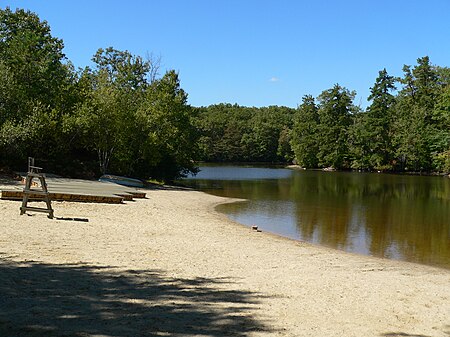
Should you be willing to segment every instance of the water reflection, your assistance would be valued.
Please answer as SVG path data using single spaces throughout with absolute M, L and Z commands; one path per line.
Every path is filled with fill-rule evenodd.
M 220 174 L 224 172 L 223 167 L 218 170 L 210 167 L 207 172 L 188 183 L 217 195 L 249 199 L 248 202 L 223 205 L 219 208 L 233 219 L 247 225 L 258 224 L 263 230 L 274 232 L 289 237 L 348 251 L 388 258 L 417 262 L 450 268 L 450 180 L 439 177 L 404 176 L 396 175 L 353 173 L 267 169 L 251 171 L 255 168 L 243 168 L 229 167 L 225 171 L 233 171 L 233 176 L 246 179 L 221 179 Z

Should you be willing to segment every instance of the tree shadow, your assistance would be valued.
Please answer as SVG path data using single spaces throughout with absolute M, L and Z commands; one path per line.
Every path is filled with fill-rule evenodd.
M 273 331 L 263 322 L 253 316 L 260 297 L 257 293 L 225 289 L 226 284 L 232 283 L 229 279 L 215 278 L 201 278 L 187 279 L 167 277 L 161 270 L 129 270 L 125 272 L 108 267 L 88 266 L 79 264 L 69 265 L 53 265 L 34 262 L 20 263 L 13 262 L 0 257 L 0 336 L 82 336 L 97 335 L 122 336 L 245 336 L 254 331 Z
M 419 334 L 410 334 L 402 332 L 389 332 L 391 333 L 386 333 L 381 336 L 390 337 L 429 337 L 431 336 Z
M 385 333 L 380 336 L 387 337 L 430 337 L 432 336 L 420 334 L 411 334 L 403 332 L 388 332 L 390 333 Z M 444 329 L 443 333 L 449 335 L 450 337 L 450 325 L 446 325 L 444 328 Z

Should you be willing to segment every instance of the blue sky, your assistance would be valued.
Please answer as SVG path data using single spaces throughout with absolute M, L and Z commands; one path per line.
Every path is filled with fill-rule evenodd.
M 173 68 L 179 72 L 182 88 L 189 94 L 189 103 L 197 107 L 220 103 L 235 103 L 246 106 L 265 106 L 274 105 L 295 107 L 301 103 L 302 96 L 308 94 L 315 96 L 337 83 L 358 93 L 354 103 L 366 107 L 369 90 L 381 69 L 386 68 L 391 75 L 401 76 L 403 64 L 415 65 L 418 57 L 428 55 L 434 65 L 450 66 L 450 0 L 339 0 L 160 0 L 119 1 L 115 0 L 49 0 L 0 1 L 1 7 L 29 9 L 51 25 L 53 35 L 64 40 L 66 57 L 78 67 L 91 66 L 91 59 L 98 48 L 112 47 L 145 57 L 148 53 L 162 58 L 162 71 Z

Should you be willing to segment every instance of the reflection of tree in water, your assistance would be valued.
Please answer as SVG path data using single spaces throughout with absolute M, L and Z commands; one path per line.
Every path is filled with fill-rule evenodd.
M 450 203 L 443 203 L 442 200 L 422 199 L 410 200 L 401 199 L 394 202 L 391 205 L 389 233 L 402 255 L 412 261 L 434 264 L 450 265 L 450 228 L 449 224 L 450 214 Z M 396 209 L 404 209 L 405 211 L 399 213 Z M 444 212 L 445 208 L 448 212 Z
M 298 225 L 303 239 L 335 248 L 343 249 L 348 245 L 351 215 L 351 209 L 340 203 L 332 206 L 329 205 L 322 207 L 313 206 L 309 207 L 297 207 L 296 211 L 297 225 Z
M 243 291 L 222 289 L 231 280 L 198 278 L 186 279 L 166 277 L 161 270 L 129 270 L 125 272 L 115 272 L 113 268 L 91 267 L 80 265 L 53 265 L 37 263 L 15 263 L 1 258 L 0 265 L 0 336 L 56 336 L 65 335 L 154 336 L 163 334 L 172 336 L 176 335 L 245 336 L 252 331 L 269 331 L 267 327 L 252 315 L 259 294 Z
M 296 201 L 296 214 L 299 231 L 304 239 L 337 248 L 353 251 L 350 238 L 354 229 L 350 224 L 357 216 L 359 226 L 364 226 L 367 250 L 372 255 L 440 265 L 450 265 L 450 230 L 449 226 L 450 212 L 450 183 L 441 179 L 428 177 L 341 173 L 306 172 L 294 176 L 291 195 Z
M 297 207 L 296 216 L 303 238 L 309 241 L 313 241 L 330 247 L 344 249 L 349 243 L 349 234 L 352 212 L 351 205 L 348 200 L 348 186 L 341 183 L 334 174 L 319 174 L 322 172 L 306 172 L 306 174 L 296 175 L 293 180 L 292 191 L 292 197 L 296 199 Z
M 289 202 L 293 211 L 291 215 L 297 225 L 296 233 L 304 240 L 354 252 L 365 253 L 382 257 L 395 258 L 450 267 L 450 180 L 436 177 L 343 172 L 297 171 L 292 174 L 290 179 L 262 180 L 215 181 L 214 184 L 220 184 L 220 190 L 215 191 L 218 195 L 251 199 L 253 204 L 230 205 L 227 209 L 235 215 L 244 210 L 247 216 L 253 211 L 258 215 L 264 213 L 278 216 L 288 208 L 282 206 L 282 202 Z
M 367 236 L 366 240 L 370 253 L 375 256 L 389 258 L 395 257 L 390 254 L 389 249 L 394 239 L 390 230 L 392 223 L 391 215 L 392 213 L 391 207 L 391 203 L 387 202 L 383 199 L 381 202 L 381 207 L 382 211 L 372 211 L 378 213 L 376 222 L 367 218 L 366 228 Z

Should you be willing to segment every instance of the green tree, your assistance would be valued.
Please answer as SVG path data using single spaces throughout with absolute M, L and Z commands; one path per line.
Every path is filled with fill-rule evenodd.
M 285 128 L 291 127 L 292 122 L 292 110 L 284 107 L 272 106 L 262 108 L 250 108 L 252 118 L 247 121 L 247 132 L 242 134 L 241 143 L 245 161 L 256 162 L 277 162 L 285 159 L 278 154 L 280 138 L 281 134 Z
M 348 143 L 348 135 L 349 127 L 352 122 L 352 114 L 356 112 L 357 108 L 353 104 L 353 100 L 355 96 L 355 92 L 351 92 L 347 89 L 337 84 L 332 88 L 324 91 L 318 96 L 319 106 L 318 112 L 319 116 L 318 140 L 319 142 L 318 161 L 320 167 L 332 167 L 337 169 L 341 169 L 350 167 L 350 157 Z
M 141 139 L 140 152 L 140 159 L 137 171 L 141 176 L 145 174 L 157 178 L 168 180 L 184 176 L 191 172 L 197 172 L 194 162 L 198 155 L 198 133 L 193 123 L 195 110 L 187 104 L 187 93 L 181 88 L 178 74 L 172 70 L 166 73 L 162 78 L 153 82 L 147 90 L 143 104 L 138 111 L 138 122 L 146 136 Z
M 200 136 L 201 159 L 207 161 L 216 161 L 220 162 L 227 161 L 239 161 L 240 158 L 243 158 L 243 151 L 241 141 L 243 135 L 249 133 L 248 122 L 252 117 L 251 109 L 243 108 L 237 105 L 227 104 L 217 104 L 197 109 L 198 115 L 195 123 L 198 129 Z
M 318 137 L 319 127 L 319 117 L 318 108 L 313 97 L 310 95 L 305 95 L 302 99 L 302 103 L 298 108 L 294 118 L 294 124 L 292 134 L 291 145 L 295 155 L 295 160 L 298 165 L 307 168 L 314 168 L 318 166 L 318 160 L 317 155 L 319 151 L 319 143 L 320 141 Z
M 73 121 L 75 124 L 71 126 L 71 129 L 82 133 L 82 139 L 84 146 L 93 150 L 97 153 L 99 169 L 102 174 L 107 173 L 111 159 L 118 148 L 121 140 L 120 126 L 121 126 L 120 114 L 117 108 L 117 104 L 119 92 L 111 83 L 107 73 L 101 71 L 94 75 L 90 94 L 79 108 L 77 116 Z
M 385 68 L 379 74 L 368 98 L 372 102 L 363 118 L 364 133 L 362 142 L 367 149 L 362 155 L 366 157 L 367 168 L 380 170 L 391 169 L 392 159 L 392 143 L 391 145 L 392 134 L 391 127 L 393 115 L 392 109 L 395 104 L 395 96 L 391 93 L 396 90 L 395 83 L 395 78 L 387 73 Z
M 280 135 L 278 141 L 277 155 L 279 159 L 283 162 L 291 163 L 294 161 L 295 155 L 291 145 L 292 137 L 292 130 L 289 126 L 284 126 L 280 133 Z
M 36 14 L 19 9 L 14 12 L 7 8 L 0 11 L 0 72 L 3 82 L 0 98 L 0 151 L 5 156 L 4 163 L 13 165 L 25 161 L 27 155 L 56 160 L 60 151 L 65 151 L 61 141 L 63 137 L 60 126 L 63 115 L 71 113 L 70 101 L 68 97 L 72 83 L 71 65 L 64 63 L 63 42 L 51 35 L 50 26 L 44 21 L 40 21 Z
M 372 152 L 370 145 L 371 141 L 369 137 L 368 128 L 369 125 L 367 112 L 360 112 L 355 114 L 352 125 L 349 128 L 349 134 L 348 138 L 349 152 L 351 156 L 351 168 L 359 170 L 367 170 L 373 168 L 371 165 L 371 160 L 378 159 Z
M 431 117 L 431 111 L 433 110 L 436 99 L 439 94 L 440 88 L 438 80 L 439 78 L 436 67 L 432 65 L 428 56 L 417 59 L 418 64 L 412 69 L 413 79 L 413 83 L 412 85 L 416 90 L 412 98 L 416 104 L 422 106 L 425 110 L 425 118 L 429 121 Z
M 283 107 L 273 106 L 258 108 L 227 104 L 218 104 L 196 109 L 200 112 L 195 122 L 201 136 L 200 137 L 201 158 L 206 161 L 264 162 L 275 162 L 284 161 L 292 155 L 289 145 L 287 132 L 292 126 L 294 109 Z
M 141 148 L 137 146 L 145 136 L 138 121 L 137 114 L 141 106 L 145 102 L 146 92 L 153 80 L 150 75 L 153 65 L 151 60 L 145 60 L 141 57 L 132 55 L 129 51 L 122 51 L 109 47 L 104 50 L 100 48 L 92 59 L 97 65 L 96 73 L 107 80 L 95 90 L 99 91 L 102 87 L 109 88 L 106 93 L 97 93 L 99 100 L 104 100 L 101 96 L 110 97 L 111 109 L 107 109 L 101 119 L 102 123 L 108 123 L 108 127 L 103 130 L 103 139 L 108 138 L 109 142 L 103 142 L 107 147 L 102 150 L 99 159 L 100 163 L 105 163 L 104 156 L 107 161 L 112 160 L 111 168 L 114 172 L 126 175 L 135 175 L 136 165 L 140 158 Z M 109 118 L 109 123 L 105 120 Z
M 140 137 L 135 128 L 136 112 L 143 101 L 144 94 L 148 86 L 146 75 L 151 66 L 138 57 L 134 57 L 127 51 L 119 51 L 110 47 L 105 50 L 99 49 L 93 58 L 97 68 L 93 71 L 88 68 L 83 71 L 78 82 L 79 93 L 82 98 L 75 117 L 66 119 L 66 131 L 79 137 L 86 148 L 94 150 L 97 154 L 99 170 L 103 174 L 109 171 L 110 164 L 113 164 L 115 172 L 126 173 L 131 173 L 132 169 L 133 154 L 131 144 L 136 143 L 136 137 Z
M 145 90 L 149 83 L 149 73 L 152 68 L 152 64 L 149 60 L 145 61 L 142 57 L 133 55 L 128 51 L 123 51 L 117 50 L 112 47 L 104 49 L 101 48 L 97 51 L 92 60 L 96 63 L 98 69 L 107 73 L 110 80 L 119 88 L 135 90 L 141 88 Z
M 437 101 L 433 111 L 432 119 L 433 123 L 433 128 L 431 134 L 430 133 L 431 146 L 430 146 L 433 164 L 434 169 L 443 172 L 450 172 L 450 83 L 443 90 Z
M 441 88 L 439 84 L 439 77 L 436 68 L 432 66 L 428 57 L 424 57 L 417 60 L 417 65 L 411 70 L 410 66 L 403 66 L 404 76 L 401 80 L 403 87 L 397 98 L 397 103 L 395 107 L 395 116 L 393 126 L 393 144 L 396 149 L 395 154 L 399 163 L 399 169 L 419 171 L 430 170 L 432 166 L 431 150 L 433 141 L 431 135 L 433 132 L 433 122 L 432 117 L 435 103 L 437 98 L 440 94 Z
M 10 69 L 13 76 L 20 90 L 22 90 L 30 100 L 38 100 L 45 105 L 56 106 L 59 100 L 60 86 L 67 78 L 67 69 L 62 62 L 66 58 L 62 51 L 64 46 L 62 40 L 52 36 L 50 28 L 46 21 L 41 21 L 37 15 L 31 12 L 20 9 L 14 12 L 7 8 L 4 10 L 0 10 L 0 57 Z

